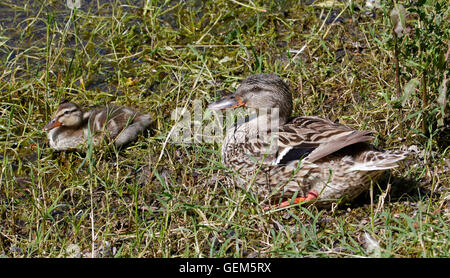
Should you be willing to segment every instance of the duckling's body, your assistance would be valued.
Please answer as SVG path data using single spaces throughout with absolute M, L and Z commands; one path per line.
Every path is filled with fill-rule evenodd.
M 269 111 L 251 116 L 245 121 L 235 125 L 227 131 L 221 150 L 223 164 L 237 172 L 246 181 L 254 185 L 263 202 L 269 202 L 273 197 L 289 198 L 296 193 L 299 201 L 317 199 L 317 204 L 328 206 L 340 199 L 348 201 L 353 199 L 369 187 L 371 181 L 376 181 L 384 170 L 396 167 L 397 162 L 405 158 L 405 153 L 392 151 L 380 151 L 368 143 L 373 139 L 371 132 L 354 130 L 346 126 L 317 117 L 309 117 L 303 116 L 290 118 L 292 107 L 292 97 L 288 87 L 278 76 L 269 74 L 260 74 L 251 76 L 244 81 L 234 94 L 210 105 L 211 109 L 222 109 L 244 107 L 259 109 L 277 109 L 275 113 Z M 271 123 L 275 120 L 276 127 Z
M 48 136 L 50 147 L 59 151 L 84 148 L 92 140 L 93 146 L 98 146 L 104 139 L 108 142 L 114 142 L 115 146 L 119 147 L 135 140 L 138 134 L 147 128 L 151 123 L 151 115 L 139 113 L 129 108 L 109 105 L 105 107 L 93 109 L 84 113 L 76 103 L 66 102 L 59 106 L 52 121 L 47 124 L 43 129 L 48 131 Z

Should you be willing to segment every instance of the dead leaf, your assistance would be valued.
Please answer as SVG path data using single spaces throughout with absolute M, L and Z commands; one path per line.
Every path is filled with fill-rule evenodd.
M 397 35 L 399 37 L 401 37 L 409 31 L 406 27 L 406 19 L 405 21 L 406 15 L 406 10 L 403 5 L 399 4 L 398 4 L 391 10 L 390 17 L 391 23 L 393 27 L 394 31 Z

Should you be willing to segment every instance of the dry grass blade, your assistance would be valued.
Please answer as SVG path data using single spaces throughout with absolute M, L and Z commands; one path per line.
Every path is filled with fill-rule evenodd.
M 436 54 L 427 70 L 426 81 L 427 105 L 423 105 L 421 95 L 416 93 L 422 84 L 401 84 L 413 80 L 421 81 L 423 60 L 401 56 L 417 49 L 404 47 L 416 42 L 415 33 L 405 33 L 398 40 L 398 53 L 393 56 L 393 35 L 389 20 L 390 2 L 380 1 L 380 7 L 366 10 L 365 1 L 308 3 L 290 0 L 272 1 L 149 1 L 145 0 L 83 1 L 78 9 L 70 9 L 64 1 L 0 0 L 0 215 L 0 257 L 371 257 L 449 257 L 449 208 L 448 113 L 448 69 L 441 70 L 448 64 L 449 46 L 440 54 L 440 41 L 448 42 L 449 21 L 439 17 L 447 4 L 444 0 L 425 1 L 425 15 L 435 11 L 437 16 L 423 18 L 443 28 L 414 30 L 425 36 L 430 33 L 436 38 L 435 47 L 426 50 Z M 294 97 L 294 115 L 318 115 L 360 130 L 376 130 L 374 144 L 385 149 L 411 149 L 409 160 L 383 177 L 381 181 L 353 202 L 333 205 L 332 210 L 321 210 L 313 206 L 294 206 L 263 213 L 257 189 L 252 179 L 242 188 L 237 186 L 235 174 L 220 163 L 220 143 L 194 140 L 189 144 L 175 144 L 171 139 L 179 119 L 171 115 L 178 108 L 192 113 L 194 105 L 201 106 L 200 120 L 194 118 L 191 126 L 202 130 L 211 123 L 205 103 L 234 91 L 244 77 L 257 72 L 277 73 L 290 84 Z M 91 148 L 86 152 L 56 152 L 51 150 L 42 129 L 63 99 L 73 100 L 85 107 L 101 106 L 111 103 L 154 114 L 154 123 L 149 131 L 139 135 L 138 140 L 118 150 L 113 147 Z M 399 1 L 407 9 L 424 1 Z M 429 114 L 427 132 L 422 132 L 422 118 Z M 405 88 L 406 99 L 397 94 L 397 84 Z M 399 56 L 398 79 L 393 61 L 394 56 Z M 418 17 L 406 18 L 407 27 L 417 22 Z

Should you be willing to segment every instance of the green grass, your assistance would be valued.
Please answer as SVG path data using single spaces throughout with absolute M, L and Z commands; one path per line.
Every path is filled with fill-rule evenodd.
M 338 2 L 332 7 L 301 4 L 297 1 L 91 1 L 72 14 L 62 1 L 18 1 L 0 0 L 0 203 L 0 255 L 10 257 L 66 257 L 72 253 L 78 256 L 152 257 L 444 257 L 450 256 L 448 114 L 446 119 L 447 129 L 429 122 L 429 132 L 422 132 L 422 118 L 432 109 L 438 94 L 430 81 L 428 104 L 424 106 L 418 93 L 399 106 L 395 83 L 393 52 L 389 45 L 392 36 L 388 18 L 391 3 L 385 3 L 373 14 L 365 9 L 365 1 Z M 220 95 L 232 92 L 247 75 L 258 72 L 274 72 L 289 81 L 294 97 L 295 115 L 318 115 L 360 129 L 375 130 L 377 134 L 374 144 L 385 149 L 417 148 L 408 161 L 384 176 L 382 181 L 352 203 L 328 210 L 320 210 L 314 207 L 295 207 L 265 214 L 254 202 L 256 195 L 233 186 L 233 178 L 220 163 L 220 145 L 203 143 L 178 145 L 165 141 L 174 124 L 170 114 L 178 107 L 191 108 L 191 100 L 201 100 L 204 107 Z M 154 114 L 155 121 L 151 130 L 125 149 L 118 151 L 110 147 L 78 152 L 59 153 L 49 149 L 43 129 L 63 97 L 89 107 L 111 102 Z M 400 59 L 403 85 L 418 74 Z M 443 76 L 444 72 L 435 71 L 435 77 Z M 444 17 L 448 21 L 448 5 Z

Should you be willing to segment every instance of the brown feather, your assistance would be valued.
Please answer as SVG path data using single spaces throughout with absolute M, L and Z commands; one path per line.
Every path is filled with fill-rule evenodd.
M 364 131 L 360 132 L 356 131 L 355 132 L 343 138 L 339 138 L 339 140 L 333 140 L 322 144 L 308 155 L 306 158 L 309 162 L 314 162 L 322 158 L 343 148 L 350 145 L 362 142 L 367 142 L 373 140 L 373 138 L 370 131 Z

